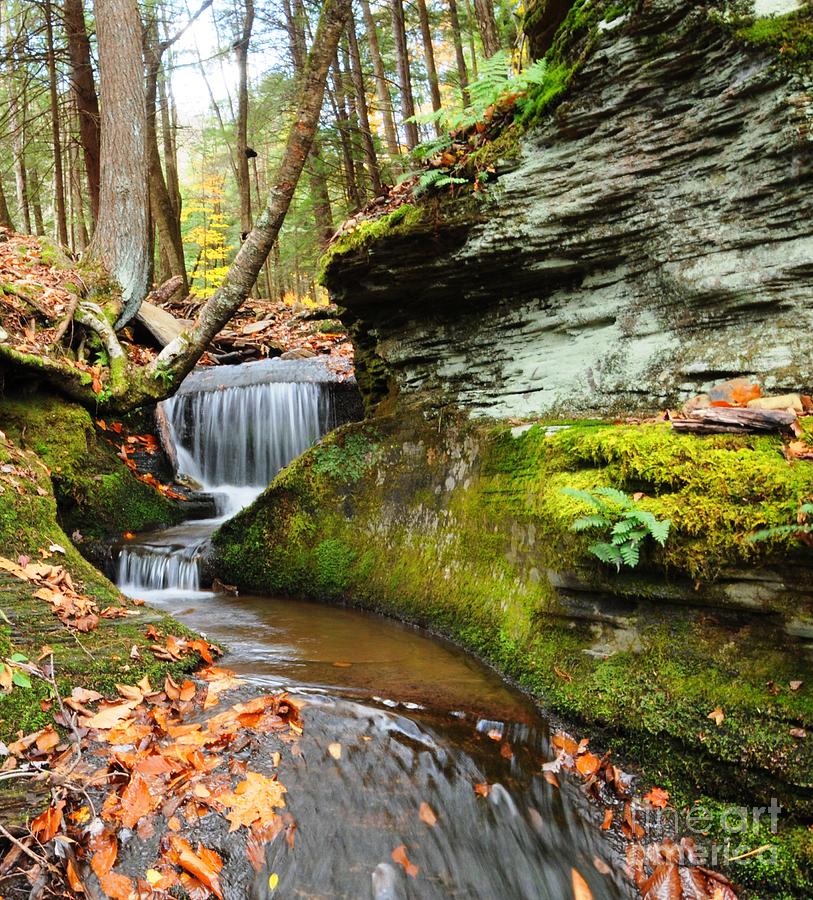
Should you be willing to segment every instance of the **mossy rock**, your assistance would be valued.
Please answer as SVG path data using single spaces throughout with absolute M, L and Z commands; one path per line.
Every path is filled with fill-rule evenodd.
M 98 432 L 89 413 L 82 407 L 51 394 L 34 392 L 28 396 L 0 399 L 0 426 L 17 445 L 31 450 L 49 469 L 57 502 L 59 522 L 68 534 L 78 530 L 87 541 L 97 541 L 120 535 L 127 531 L 138 531 L 179 522 L 184 517 L 182 508 L 139 479 L 121 462 L 114 449 Z
M 747 542 L 747 534 L 760 526 L 792 520 L 799 503 L 813 491 L 813 465 L 785 461 L 777 437 L 699 438 L 675 434 L 666 426 L 615 426 L 605 423 L 575 423 L 553 434 L 545 422 L 518 433 L 505 426 L 471 423 L 446 413 L 442 421 L 402 411 L 397 415 L 339 429 L 283 471 L 257 503 L 222 527 L 215 537 L 220 577 L 247 590 L 302 595 L 376 609 L 446 635 L 497 667 L 555 711 L 581 723 L 583 731 L 645 768 L 646 777 L 669 788 L 680 803 L 708 794 L 720 801 L 765 805 L 773 795 L 789 810 L 779 841 L 789 837 L 795 870 L 748 868 L 749 885 L 775 885 L 779 896 L 804 896 L 812 871 L 806 843 L 796 840 L 813 810 L 813 748 L 791 729 L 813 730 L 813 670 L 809 651 L 783 631 L 784 617 L 800 613 L 798 594 L 775 597 L 757 614 L 732 609 L 716 593 L 715 579 L 731 566 L 758 566 L 788 547 Z M 640 504 L 674 523 L 666 549 L 649 548 L 645 569 L 620 578 L 589 555 L 587 538 L 569 531 L 573 519 L 584 511 L 578 501 L 561 493 L 564 486 L 592 487 L 604 484 L 645 495 Z M 726 718 L 718 728 L 707 716 L 719 705 Z M 805 684 L 798 692 L 788 688 L 797 679 Z M 573 589 L 572 572 L 582 585 Z

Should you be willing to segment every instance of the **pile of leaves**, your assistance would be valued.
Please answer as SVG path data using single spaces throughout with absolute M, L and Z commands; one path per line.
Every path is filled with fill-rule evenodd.
M 47 550 L 40 551 L 43 561 L 36 562 L 25 556 L 20 556 L 16 562 L 0 556 L 0 568 L 20 580 L 29 583 L 34 589 L 32 596 L 49 604 L 57 618 L 66 626 L 80 632 L 90 632 L 98 626 L 100 618 L 119 618 L 129 615 L 125 606 L 109 606 L 100 611 L 92 598 L 76 590 L 69 572 L 62 566 L 47 563 L 43 560 L 55 553 L 65 553 L 64 548 L 53 543 Z
M 327 364 L 342 380 L 353 373 L 353 346 L 345 330 L 336 319 L 337 309 L 328 305 L 309 305 L 285 300 L 253 299 L 246 302 L 225 328 L 213 339 L 211 351 L 202 358 L 201 363 L 210 365 L 282 355 L 287 358 L 327 357 Z M 186 318 L 196 315 L 202 302 L 192 297 L 179 301 L 169 301 L 162 306 L 170 313 Z M 335 324 L 335 328 L 327 331 L 322 330 L 321 325 L 326 322 Z
M 117 685 L 118 696 L 106 698 L 96 691 L 76 687 L 67 698 L 56 697 L 54 723 L 1 748 L 4 778 L 34 778 L 49 783 L 52 799 L 47 809 L 31 821 L 28 832 L 16 838 L 3 829 L 10 846 L 0 864 L 0 876 L 16 875 L 34 885 L 45 881 L 50 888 L 93 897 L 100 890 L 114 900 L 180 891 L 191 898 L 224 897 L 223 860 L 217 851 L 190 837 L 200 821 L 213 815 L 246 838 L 246 857 L 257 872 L 265 865 L 264 846 L 282 833 L 292 848 L 296 824 L 285 810 L 285 788 L 274 772 L 282 757 L 278 749 L 266 756 L 266 772 L 251 771 L 236 755 L 263 735 L 271 735 L 281 749 L 297 752 L 302 727 L 299 709 L 286 694 L 268 694 L 224 707 L 222 696 L 241 683 L 232 671 L 211 664 L 216 648 L 200 640 L 202 654 L 210 664 L 193 679 L 178 684 L 168 675 L 162 686 L 153 686 L 146 676 L 135 684 Z M 132 832 L 143 842 L 160 833 L 154 859 L 139 872 L 115 868 L 122 842 Z M 186 642 L 153 632 L 147 636 L 164 641 L 160 646 L 168 650 Z M 53 673 L 31 664 L 27 671 L 55 685 Z
M 737 895 L 729 881 L 725 877 L 698 864 L 696 846 L 691 838 L 683 837 L 677 845 L 671 838 L 643 843 L 648 836 L 637 815 L 642 808 L 665 809 L 669 801 L 669 792 L 655 786 L 639 800 L 633 794 L 633 777 L 613 764 L 609 752 L 599 756 L 590 751 L 588 737 L 578 741 L 566 732 L 554 734 L 551 742 L 557 757 L 541 766 L 545 779 L 555 787 L 559 787 L 557 773 L 564 771 L 580 777 L 584 793 L 605 809 L 601 828 L 604 832 L 613 829 L 624 840 L 628 875 L 646 900 L 737 900 Z M 607 865 L 597 858 L 595 864 L 601 872 Z
M 163 483 L 151 472 L 141 470 L 143 460 L 159 453 L 160 445 L 155 434 L 133 434 L 120 422 L 115 421 L 108 424 L 106 420 L 100 419 L 94 423 L 103 432 L 121 460 L 139 480 L 149 485 L 167 498 L 184 501 L 189 498 L 171 486 Z

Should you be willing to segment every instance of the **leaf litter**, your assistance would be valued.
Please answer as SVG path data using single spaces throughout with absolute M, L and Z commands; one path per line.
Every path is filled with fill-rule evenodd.
M 231 670 L 210 664 L 179 685 L 167 674 L 163 685 L 153 686 L 145 675 L 137 684 L 118 684 L 116 698 L 77 686 L 55 709 L 54 720 L 69 736 L 64 738 L 53 724 L 18 739 L 8 746 L 4 770 L 44 781 L 51 787 L 51 805 L 31 821 L 27 832 L 0 860 L 0 871 L 32 874 L 46 866 L 53 877 L 48 886 L 57 891 L 60 878 L 70 895 L 98 896 L 100 891 L 114 900 L 125 900 L 180 891 L 200 900 L 212 896 L 224 900 L 223 860 L 215 850 L 186 836 L 202 818 L 215 815 L 227 823 L 229 832 L 243 832 L 248 860 L 258 872 L 264 864 L 264 846 L 284 832 L 289 846 L 293 848 L 295 823 L 286 809 L 286 789 L 274 771 L 282 756 L 276 750 L 265 757 L 266 772 L 253 771 L 234 754 L 261 735 L 273 736 L 281 745 L 295 745 L 302 734 L 300 707 L 284 693 L 266 694 L 226 706 L 222 696 L 242 682 Z M 139 874 L 116 869 L 120 848 L 131 832 L 143 840 L 161 834 L 154 856 Z M 150 630 L 157 647 L 185 653 L 194 649 L 213 660 L 220 650 L 204 640 L 185 641 Z M 32 858 L 42 861 L 25 871 Z

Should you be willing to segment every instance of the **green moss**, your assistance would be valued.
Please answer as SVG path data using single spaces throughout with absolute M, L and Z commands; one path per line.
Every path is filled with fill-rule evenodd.
M 808 3 L 804 9 L 783 15 L 758 18 L 736 29 L 736 37 L 747 45 L 774 52 L 785 62 L 792 67 L 810 71 L 813 66 L 813 4 Z
M 412 204 L 404 204 L 386 215 L 359 223 L 353 231 L 341 235 L 328 249 L 320 261 L 320 274 L 318 280 L 320 284 L 325 284 L 331 265 L 336 259 L 368 247 L 373 243 L 385 237 L 403 236 L 422 224 L 424 220 L 424 210 Z
M 183 511 L 178 505 L 166 499 L 153 488 L 137 479 L 121 462 L 112 446 L 97 433 L 89 413 L 82 407 L 50 394 L 33 393 L 29 397 L 0 400 L 0 421 L 4 430 L 18 445 L 33 451 L 50 470 L 61 524 L 69 534 L 78 529 L 87 538 L 93 540 L 120 534 L 125 531 L 139 531 L 162 524 L 174 524 L 182 519 Z
M 792 736 L 791 728 L 813 727 L 813 674 L 808 658 L 772 619 L 751 620 L 696 608 L 715 597 L 713 584 L 702 594 L 663 570 L 707 573 L 768 551 L 741 538 L 763 522 L 783 518 L 812 486 L 813 465 L 787 465 L 774 438 L 697 438 L 674 434 L 666 427 L 578 423 L 551 436 L 541 424 L 515 438 L 507 428 L 445 420 L 442 432 L 434 421 L 401 415 L 341 429 L 281 473 L 259 502 L 222 528 L 215 538 L 221 577 L 247 589 L 343 600 L 394 615 L 448 636 L 484 658 L 558 712 L 579 721 L 592 737 L 646 767 L 647 776 L 687 801 L 712 792 L 718 799 L 765 804 L 774 795 L 796 815 L 813 815 L 813 746 Z M 673 516 L 675 541 L 670 557 L 651 555 L 648 570 L 620 579 L 587 555 L 584 538 L 568 531 L 581 506 L 560 491 L 566 485 L 614 484 L 628 491 L 645 489 L 647 509 Z M 573 574 L 596 590 L 591 600 L 601 609 L 610 595 L 609 620 L 584 618 L 583 607 L 547 577 L 547 572 Z M 803 860 L 793 849 L 794 875 L 760 874 L 763 885 L 802 884 Z M 726 710 L 719 728 L 707 716 L 718 705 Z M 619 614 L 614 604 L 632 597 L 628 612 Z M 794 693 L 786 685 L 800 678 L 806 687 Z M 767 690 L 769 681 L 781 686 L 778 694 Z

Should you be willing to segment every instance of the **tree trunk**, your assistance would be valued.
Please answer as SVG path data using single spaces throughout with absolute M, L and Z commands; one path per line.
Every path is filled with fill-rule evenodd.
M 247 69 L 248 49 L 254 21 L 254 0 L 243 0 L 245 12 L 241 37 L 234 46 L 239 76 L 237 121 L 236 136 L 237 149 L 238 189 L 240 200 L 241 226 L 241 236 L 245 239 L 252 226 L 251 192 L 247 134 L 248 122 L 248 84 Z
M 88 244 L 88 234 L 85 222 L 81 175 L 79 164 L 79 147 L 73 141 L 69 148 L 69 161 L 71 200 L 71 226 L 72 239 L 71 244 L 74 252 L 84 252 Z
M 389 87 L 381 53 L 377 30 L 370 6 L 369 0 L 360 0 L 364 19 L 369 51 L 373 65 L 377 98 L 383 126 L 387 148 L 393 165 L 400 167 L 397 162 L 400 155 L 400 150 L 393 115 L 392 102 Z
M 367 201 L 367 186 L 363 175 L 364 171 L 362 141 L 356 94 L 354 88 L 347 41 L 342 39 L 339 48 L 341 65 L 342 91 L 347 105 L 350 142 L 350 146 L 353 156 L 354 170 L 356 177 L 357 189 L 362 205 Z
M 451 27 L 455 53 L 458 76 L 458 80 L 460 85 L 462 102 L 464 107 L 470 106 L 470 97 L 467 89 L 468 85 L 468 76 L 465 58 L 463 51 L 462 39 L 458 12 L 456 0 L 448 0 Z
M 483 47 L 485 57 L 490 58 L 498 52 L 500 47 L 494 11 L 493 0 L 474 0 L 476 19 Z
M 427 73 L 430 89 L 433 111 L 437 112 L 442 108 L 438 76 L 436 66 L 428 11 L 425 0 L 417 0 L 419 16 Z M 435 125 L 436 134 L 440 137 L 443 132 L 441 125 L 436 120 Z
M 350 123 L 344 93 L 342 71 L 338 61 L 338 53 L 334 55 L 333 66 L 333 97 L 337 128 L 340 139 L 345 176 L 345 190 L 348 201 L 353 211 L 358 210 L 361 206 L 361 201 L 355 169 L 355 164 L 350 137 Z
M 405 25 L 404 10 L 402 0 L 390 0 L 393 32 L 395 43 L 402 118 L 406 136 L 407 147 L 410 151 L 419 143 L 418 127 L 414 121 L 406 121 L 415 116 L 415 109 L 412 88 Z
M 374 195 L 378 196 L 383 193 L 383 186 L 369 120 L 366 95 L 359 49 L 355 31 L 355 24 L 351 8 L 348 34 L 351 72 L 356 100 L 364 156 Z
M 53 12 L 51 0 L 44 0 L 44 11 L 46 30 L 46 48 L 49 86 L 51 122 L 54 168 L 55 217 L 56 235 L 58 242 L 64 246 L 68 246 L 68 239 L 63 168 L 58 99 L 56 66 L 54 49 L 53 26 Z
M 172 206 L 174 219 L 180 223 L 182 208 L 182 202 L 177 161 L 176 126 L 174 104 L 172 97 L 171 86 L 168 87 L 168 77 L 163 67 L 158 80 L 159 94 L 159 101 L 161 112 L 161 122 L 162 140 L 164 152 L 164 164 L 167 188 Z
M 40 189 L 40 180 L 37 172 L 35 168 L 29 169 L 29 176 L 31 204 L 34 220 L 34 233 L 38 236 L 45 236 L 44 219 L 42 209 Z
M 93 223 L 98 220 L 100 184 L 100 123 L 98 99 L 95 86 L 91 61 L 90 46 L 84 17 L 83 0 L 64 0 L 63 12 L 71 69 L 71 86 L 78 110 L 80 139 L 83 151 Z
M 222 285 L 203 307 L 194 325 L 164 349 L 150 368 L 150 374 L 161 373 L 168 392 L 178 385 L 195 364 L 212 339 L 232 317 L 248 296 L 267 257 L 277 238 L 311 148 L 322 106 L 328 71 L 349 16 L 350 0 L 326 0 L 322 10 L 318 29 L 308 60 L 299 108 L 288 138 L 285 154 L 278 170 L 265 207 L 232 264 Z
M 2 180 L 0 180 L 0 226 L 4 226 L 9 229 L 13 230 L 13 223 L 10 214 L 4 189 L 3 190 Z
M 149 249 L 150 235 L 148 188 L 147 117 L 142 56 L 142 32 L 136 0 L 95 0 L 100 70 L 100 90 L 102 98 L 101 145 L 102 175 L 99 199 L 99 216 L 90 249 L 91 256 L 104 265 L 122 288 L 122 309 L 115 328 L 120 329 L 134 317 L 148 290 L 150 267 Z
M 157 230 L 162 263 L 162 275 L 182 278 L 184 290 L 188 292 L 188 284 L 180 225 L 180 211 L 176 207 L 164 176 L 158 144 L 156 108 L 159 77 L 163 47 L 159 42 L 157 24 L 154 20 L 143 31 L 143 51 L 146 64 L 146 138 L 149 174 L 150 211 Z
M 471 67 L 471 73 L 474 80 L 477 80 L 478 76 L 477 56 L 475 37 L 475 16 L 472 7 L 471 0 L 464 0 L 466 9 L 466 15 L 469 44 Z
M 317 133 L 314 137 L 308 165 L 306 169 L 313 201 L 313 212 L 319 245 L 322 249 L 326 247 L 334 231 L 331 207 L 323 161 L 321 155 L 321 145 Z M 288 33 L 292 60 L 297 81 L 300 85 L 304 77 L 307 49 L 304 25 L 304 9 L 300 1 L 297 5 L 297 11 L 295 15 L 289 0 L 284 0 L 283 8 L 286 20 L 286 29 Z M 269 296 L 273 296 L 274 292 L 269 279 Z
M 25 161 L 25 145 L 26 105 L 25 84 L 18 85 L 14 76 L 17 69 L 18 50 L 8 15 L 5 20 L 5 39 L 8 100 L 8 114 L 12 132 L 12 148 L 16 195 L 18 210 L 24 233 L 30 234 L 32 230 L 28 187 L 28 179 Z

